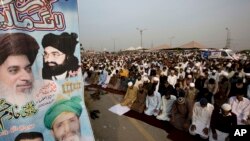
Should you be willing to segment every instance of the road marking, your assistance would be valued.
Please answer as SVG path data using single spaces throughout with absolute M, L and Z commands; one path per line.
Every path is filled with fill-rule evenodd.
M 156 141 L 151 135 L 151 134 L 142 127 L 141 126 L 139 122 L 132 118 L 128 117 L 127 118 L 132 125 L 142 134 L 147 141 Z M 120 103 L 114 98 L 114 95 L 108 94 L 108 95 L 115 104 L 116 104 Z

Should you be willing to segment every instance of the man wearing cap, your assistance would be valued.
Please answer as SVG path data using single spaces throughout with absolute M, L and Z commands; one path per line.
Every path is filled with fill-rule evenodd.
M 79 71 L 79 63 L 78 59 L 74 55 L 75 49 L 78 42 L 77 39 L 78 38 L 77 34 L 73 33 L 70 34 L 65 32 L 59 35 L 56 35 L 52 33 L 47 34 L 43 37 L 42 41 L 42 45 L 44 49 L 42 75 L 44 79 L 57 80 L 61 80 L 70 77 L 76 76 L 78 71 Z
M 170 75 L 169 75 L 167 80 L 169 84 L 173 86 L 174 87 L 177 82 L 178 77 L 175 75 L 175 71 L 173 68 L 170 72 Z
M 195 101 L 197 97 L 197 94 L 200 92 L 195 88 L 195 84 L 194 83 L 190 83 L 189 86 L 186 91 L 186 97 L 185 95 L 187 106 L 188 104 L 189 110 L 190 111 L 192 111 Z
M 231 105 L 227 103 L 223 103 L 220 109 L 221 110 L 214 110 L 212 114 L 211 119 L 210 125 L 211 131 L 209 135 L 209 141 L 224 141 L 229 138 L 229 133 L 230 135 L 231 129 L 233 129 L 237 124 L 237 118 L 235 114 L 231 112 Z
M 171 112 L 171 114 L 170 123 L 176 128 L 180 130 L 188 131 L 189 125 L 190 127 L 191 115 L 192 111 L 189 111 L 189 109 L 184 97 L 179 97 L 173 105 Z
M 192 123 L 189 129 L 189 133 L 192 135 L 194 135 L 198 134 L 203 139 L 207 139 L 208 137 L 211 116 L 214 109 L 214 106 L 212 104 L 208 103 L 206 99 L 202 97 L 200 101 L 195 103 L 193 108 L 192 115 Z
M 82 107 L 80 104 L 81 99 L 78 97 L 72 97 L 72 98 L 68 100 L 62 99 L 64 100 L 60 100 L 55 103 L 49 108 L 45 114 L 44 121 L 45 127 L 50 130 L 56 141 L 81 141 L 80 121 L 79 119 L 82 112 Z
M 131 107 L 134 102 L 135 101 L 137 96 L 138 88 L 133 85 L 133 82 L 129 82 L 128 85 L 128 86 L 125 96 L 122 101 L 121 104 L 122 106 L 126 106 Z

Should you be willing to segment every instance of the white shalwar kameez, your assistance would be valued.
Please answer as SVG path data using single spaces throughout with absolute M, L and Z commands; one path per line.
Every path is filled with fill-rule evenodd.
M 208 135 L 206 135 L 203 133 L 203 129 L 206 128 L 208 128 L 209 130 L 210 124 L 211 116 L 214 109 L 214 106 L 208 102 L 206 107 L 201 107 L 200 102 L 196 102 L 194 105 L 193 110 L 192 121 L 192 125 L 195 125 L 196 127 L 196 129 L 192 131 L 191 132 L 191 127 L 190 125 L 189 132 L 192 135 L 200 134 L 198 135 L 202 136 L 200 137 L 205 139 L 208 138 Z
M 160 93 L 155 91 L 153 95 L 152 96 L 148 96 L 147 94 L 146 101 L 146 107 L 147 109 L 143 112 L 147 115 L 152 115 L 157 116 L 158 114 L 158 112 L 160 108 L 161 101 L 161 97 Z M 155 111 L 156 110 L 158 111 Z
M 170 95 L 170 99 L 166 99 L 165 96 L 162 96 L 161 105 L 160 110 L 162 111 L 161 114 L 156 117 L 157 119 L 162 120 L 170 121 L 169 115 L 171 114 L 172 107 L 174 103 L 176 100 L 176 96 L 172 95 Z
M 230 96 L 229 103 L 230 104 L 232 108 L 232 111 L 235 115 L 236 113 L 237 119 L 237 125 L 244 125 L 244 123 L 242 123 L 242 120 L 247 120 L 248 116 L 249 116 L 250 108 L 250 100 L 249 100 L 246 98 L 244 96 L 242 101 L 238 101 L 236 97 L 237 96 L 232 96 L 231 98 Z

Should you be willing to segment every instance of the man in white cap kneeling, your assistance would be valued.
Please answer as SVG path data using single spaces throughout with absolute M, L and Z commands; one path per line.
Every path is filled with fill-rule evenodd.
M 209 141 L 224 141 L 229 139 L 229 135 L 232 128 L 237 125 L 237 116 L 233 113 L 231 112 L 231 108 L 232 109 L 230 104 L 224 103 L 222 105 L 220 110 L 214 110 L 212 114 L 211 121 L 210 125 L 211 131 L 209 135 Z

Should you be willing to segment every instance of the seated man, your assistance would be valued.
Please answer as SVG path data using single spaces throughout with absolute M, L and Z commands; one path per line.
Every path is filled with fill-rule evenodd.
M 138 88 L 133 86 L 133 84 L 134 83 L 130 82 L 129 81 L 127 91 L 124 98 L 123 99 L 121 103 L 122 106 L 126 106 L 131 107 L 135 100 L 136 100 Z
M 159 112 L 161 100 L 161 96 L 159 92 L 154 90 L 156 89 L 156 86 L 157 84 L 152 84 L 149 89 L 148 96 L 147 94 L 146 101 L 146 107 L 144 112 L 145 114 L 150 116 L 152 115 L 157 116 Z
M 250 100 L 248 100 L 248 99 L 244 97 L 244 92 L 242 91 L 238 91 L 235 96 L 230 97 L 229 101 L 229 105 L 230 104 L 232 108 L 232 112 L 236 114 L 237 118 L 237 124 L 240 125 L 246 125 L 250 110 Z
M 139 84 L 138 87 L 139 88 L 137 93 L 137 97 L 132 106 L 131 105 L 131 109 L 140 113 L 144 113 L 143 112 L 145 108 L 145 106 L 146 102 L 145 104 L 147 93 L 148 93 L 148 89 L 147 88 L 149 83 L 148 82 L 144 82 L 144 84 Z
M 160 120 L 163 120 L 170 121 L 170 117 L 172 108 L 173 105 L 176 100 L 176 96 L 168 94 L 164 94 L 166 95 L 163 95 L 161 101 L 161 105 L 159 114 L 156 118 Z
M 206 139 L 208 138 L 208 133 L 210 125 L 210 121 L 212 113 L 214 109 L 214 106 L 212 104 L 208 103 L 207 99 L 203 98 L 202 97 L 200 101 L 195 103 L 193 108 L 192 117 L 192 124 L 189 129 L 189 133 L 192 135 L 196 135 L 196 134 L 200 135 L 201 138 Z
M 231 112 L 231 107 L 229 104 L 225 103 L 221 106 L 221 109 L 219 110 L 214 110 L 212 114 L 210 126 L 211 130 L 209 137 L 209 141 L 224 141 L 229 138 L 230 130 L 234 128 L 233 127 L 237 125 L 237 118 L 235 114 Z

